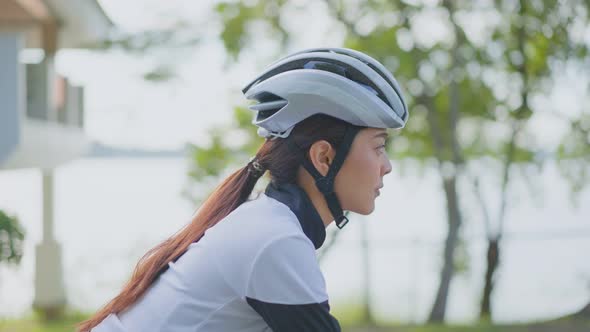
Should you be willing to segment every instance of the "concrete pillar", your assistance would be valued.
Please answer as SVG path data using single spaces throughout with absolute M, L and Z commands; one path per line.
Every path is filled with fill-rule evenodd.
M 11 154 L 18 144 L 20 140 L 20 125 L 21 117 L 24 112 L 25 102 L 25 90 L 24 69 L 19 60 L 19 53 L 23 46 L 23 36 L 18 32 L 0 32 L 0 168 L 4 160 Z
M 53 186 L 53 170 L 42 170 L 43 196 L 43 238 L 41 243 L 36 246 L 35 292 L 33 307 L 39 311 L 48 318 L 55 318 L 61 315 L 66 304 L 66 300 L 65 289 L 63 279 L 63 271 L 61 255 L 61 246 L 55 239 L 54 234 L 53 215 L 53 197 L 54 193 Z

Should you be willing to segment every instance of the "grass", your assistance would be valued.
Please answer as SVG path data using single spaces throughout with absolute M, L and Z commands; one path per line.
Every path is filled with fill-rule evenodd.
M 557 320 L 559 321 L 544 322 L 528 324 L 504 325 L 493 325 L 486 323 L 482 323 L 471 325 L 430 325 L 408 326 L 370 327 L 360 327 L 345 328 L 342 330 L 353 332 L 590 332 L 590 320 Z
M 351 332 L 590 332 L 590 317 L 576 318 L 568 317 L 550 321 L 523 324 L 495 325 L 487 322 L 483 322 L 467 325 L 412 325 L 402 324 L 384 321 L 378 321 L 380 327 L 368 326 L 359 326 L 357 323 L 363 321 L 363 313 L 362 306 L 358 305 L 358 301 L 351 300 L 347 303 L 338 305 L 333 307 L 332 313 L 338 318 L 344 331 Z
M 462 325 L 421 325 L 417 326 L 401 325 L 393 325 L 384 327 L 355 326 L 352 321 L 343 322 L 343 330 L 349 332 L 586 332 L 590 331 L 590 320 L 570 319 L 562 319 L 560 320 L 534 324 L 512 325 L 492 325 L 484 323 L 466 326 Z M 62 320 L 50 322 L 44 321 L 37 316 L 31 316 L 19 319 L 0 319 L 0 332 L 70 332 L 75 331 L 75 324 L 86 318 L 84 314 L 75 313 L 69 314 Z
M 39 318 L 39 316 L 35 315 L 28 316 L 20 319 L 0 319 L 0 332 L 71 332 L 75 331 L 75 325 L 86 318 L 87 315 L 76 313 L 71 313 L 62 319 L 55 321 L 46 321 Z

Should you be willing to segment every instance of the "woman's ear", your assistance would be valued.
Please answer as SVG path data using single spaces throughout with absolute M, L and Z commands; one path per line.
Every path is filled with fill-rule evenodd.
M 335 155 L 335 151 L 329 142 L 324 140 L 320 140 L 313 143 L 308 152 L 309 157 L 311 162 L 318 171 L 322 176 L 326 175 L 331 165 Z

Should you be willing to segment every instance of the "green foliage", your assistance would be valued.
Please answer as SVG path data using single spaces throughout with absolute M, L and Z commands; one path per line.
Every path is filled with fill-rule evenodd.
M 161 67 L 154 68 L 154 69 L 144 74 L 143 78 L 147 81 L 156 82 L 168 81 L 174 77 L 175 77 L 175 75 L 174 71 L 170 68 L 165 66 L 161 66 Z
M 0 210 L 0 263 L 6 263 L 19 264 L 22 257 L 23 251 L 24 231 L 17 218 L 9 216 L 4 212 Z
M 470 264 L 471 258 L 469 257 L 468 242 L 464 239 L 459 239 L 458 243 L 457 243 L 453 261 L 455 273 L 460 274 L 465 274 L 469 273 L 470 269 Z
M 558 155 L 560 160 L 568 160 L 585 159 L 585 161 L 590 161 L 590 114 L 584 114 L 578 119 L 570 123 L 570 129 L 558 149 Z
M 220 36 L 229 55 L 235 60 L 241 51 L 249 45 L 255 44 L 256 39 L 251 35 L 249 30 L 254 22 L 263 23 L 269 28 L 265 32 L 272 32 L 274 39 L 279 40 L 282 46 L 287 45 L 289 34 L 280 23 L 280 13 L 279 9 L 287 2 L 284 0 L 269 0 L 267 1 L 257 1 L 253 4 L 241 2 L 221 2 L 216 6 L 216 10 L 223 22 L 223 28 Z M 254 33 L 262 35 L 264 31 L 259 30 Z
M 561 173 L 569 182 L 573 190 L 574 195 L 571 199 L 576 202 L 576 195 L 583 189 L 590 178 L 589 170 L 590 160 L 590 114 L 583 114 L 578 120 L 574 121 L 570 125 L 570 129 L 568 133 L 564 138 L 557 151 L 560 169 Z
M 245 164 L 249 157 L 253 156 L 264 140 L 257 135 L 256 127 L 251 124 L 252 112 L 245 108 L 237 106 L 234 110 L 234 123 L 221 127 L 211 128 L 210 133 L 211 143 L 205 147 L 193 145 L 189 145 L 190 166 L 189 175 L 192 180 L 198 183 L 209 177 L 217 177 L 229 166 L 241 163 Z

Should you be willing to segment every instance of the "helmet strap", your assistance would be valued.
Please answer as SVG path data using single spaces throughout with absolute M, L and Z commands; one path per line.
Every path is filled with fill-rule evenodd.
M 307 157 L 302 158 L 302 165 L 314 179 L 317 188 L 323 195 L 335 221 L 337 227 L 341 229 L 348 223 L 349 219 L 345 216 L 338 198 L 334 189 L 334 184 L 335 178 L 342 166 L 350 150 L 355 137 L 361 128 L 356 126 L 349 125 L 346 129 L 344 136 L 341 143 L 336 150 L 334 159 L 326 175 L 324 176 L 319 173 L 315 167 Z M 293 147 L 295 144 L 292 139 L 288 139 L 290 145 Z

